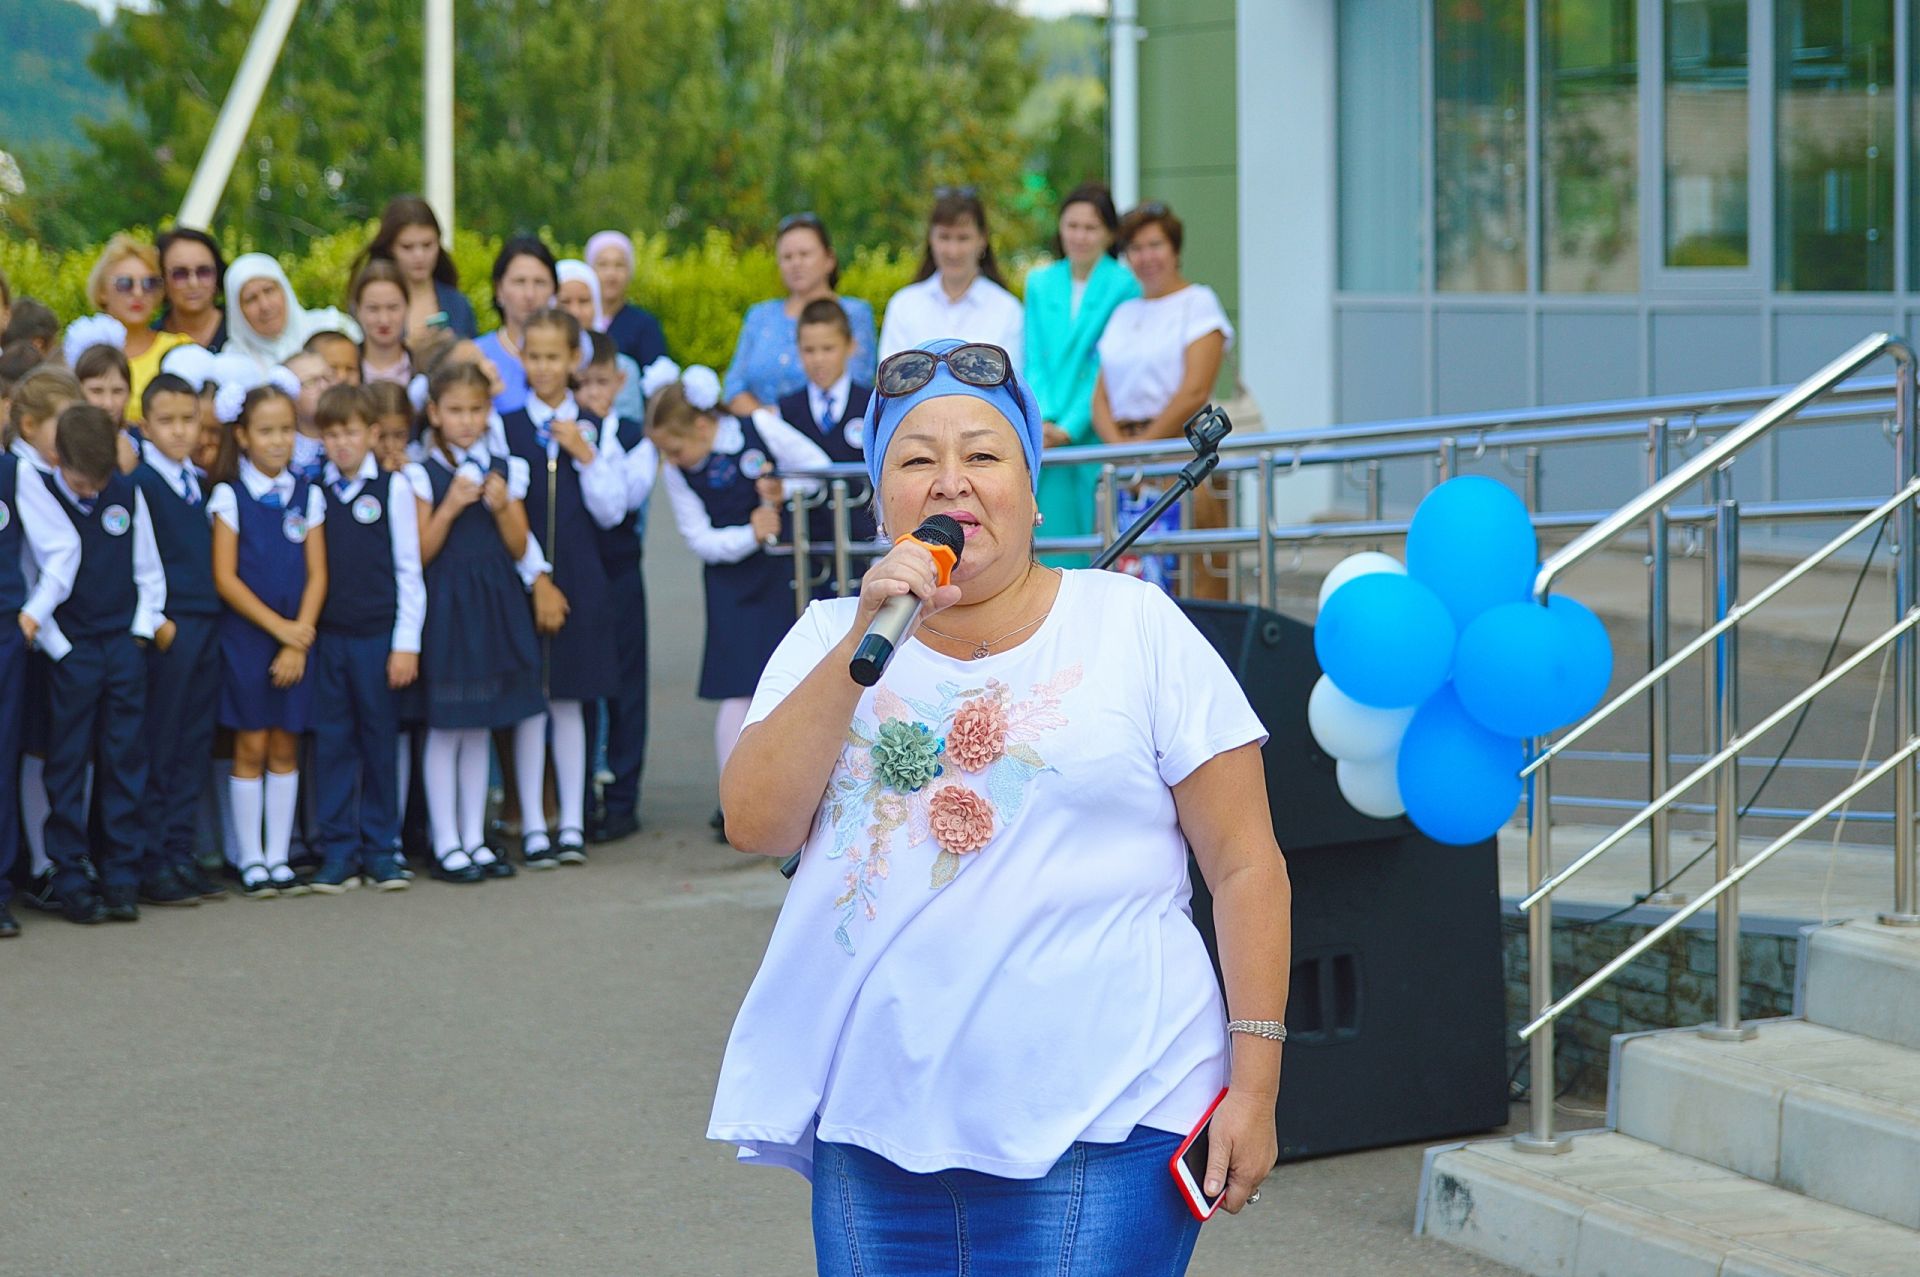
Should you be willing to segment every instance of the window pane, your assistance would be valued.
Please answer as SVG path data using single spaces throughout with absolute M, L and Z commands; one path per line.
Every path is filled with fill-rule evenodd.
M 1342 0 L 1338 13 L 1338 148 L 1340 287 L 1347 291 L 1412 293 L 1421 289 L 1421 84 L 1418 40 L 1408 35 L 1420 29 L 1420 0 Z
M 1743 267 L 1749 265 L 1749 81 L 1748 0 L 1666 0 L 1664 25 L 1665 103 L 1665 263 L 1670 267 Z
M 1435 0 L 1435 194 L 1436 284 L 1443 291 L 1506 292 L 1526 288 L 1525 0 Z
M 1637 204 L 1638 146 L 1636 0 L 1542 0 L 1542 143 L 1543 287 L 1555 291 L 1636 292 L 1639 286 Z
M 1893 28 L 1891 0 L 1778 0 L 1777 51 L 1778 129 L 1776 225 L 1778 287 L 1783 290 L 1816 291 L 1890 290 L 1893 283 Z

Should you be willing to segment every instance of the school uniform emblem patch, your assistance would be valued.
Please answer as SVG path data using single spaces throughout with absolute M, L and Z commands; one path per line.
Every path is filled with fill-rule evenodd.
M 8 505 L 4 501 L 0 501 L 0 531 L 4 531 L 11 523 L 11 511 Z
M 739 464 L 740 472 L 750 480 L 756 480 L 769 472 L 770 468 L 767 456 L 758 449 L 749 449 L 741 454 Z
M 308 533 L 308 523 L 305 515 L 298 511 L 288 511 L 283 518 L 283 534 L 288 541 L 296 544 L 303 543 Z
M 598 432 L 595 427 L 590 424 L 582 423 L 579 427 L 582 437 L 589 446 L 597 446 L 598 440 Z
M 108 506 L 101 514 L 101 526 L 109 535 L 117 537 L 125 534 L 130 527 L 131 521 L 129 511 L 123 506 L 116 504 Z
M 369 493 L 363 493 L 355 498 L 351 506 L 352 516 L 358 524 L 369 525 L 378 521 L 381 515 L 381 503 L 379 498 Z
M 864 417 L 856 417 L 847 421 L 843 427 L 843 436 L 849 446 L 858 449 L 864 449 Z

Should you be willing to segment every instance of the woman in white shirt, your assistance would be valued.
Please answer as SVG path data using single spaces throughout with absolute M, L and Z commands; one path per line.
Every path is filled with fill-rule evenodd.
M 1165 204 L 1149 201 L 1123 217 L 1116 237 L 1143 294 L 1116 307 L 1099 341 L 1100 374 L 1094 389 L 1093 425 L 1102 442 L 1115 443 L 1179 438 L 1186 421 L 1207 403 L 1235 332 L 1215 292 L 1206 285 L 1190 283 L 1182 274 L 1183 223 Z M 1227 555 L 1190 556 L 1185 593 L 1194 598 L 1228 598 Z M 1192 496 L 1193 527 L 1212 528 L 1225 526 L 1225 505 L 1210 487 L 1203 485 Z
M 996 345 L 1011 353 L 1018 372 L 1024 352 L 1024 313 L 1021 302 L 1007 290 L 993 252 L 984 205 L 972 187 L 938 189 L 921 262 L 913 283 L 893 294 L 886 309 L 879 338 L 880 358 L 938 339 L 951 337 Z
M 944 513 L 964 527 L 964 554 L 944 585 L 928 547 L 906 539 L 867 573 L 858 598 L 814 602 L 780 645 L 760 682 L 722 783 L 730 841 L 747 852 L 802 855 L 765 958 L 731 1034 L 709 1131 L 753 1161 L 794 1168 L 812 1179 L 815 1244 L 821 1274 L 1026 1273 L 1043 1254 L 1051 1271 L 1183 1273 L 1199 1228 L 1178 1194 L 1167 1161 L 1231 1079 L 1213 1123 L 1208 1180 L 1223 1183 L 1227 1211 L 1246 1205 L 1276 1159 L 1274 1113 L 1289 962 L 1290 893 L 1267 807 L 1259 746 L 1266 735 L 1226 666 L 1166 596 L 1120 574 L 1042 567 L 1032 556 L 1042 418 L 1003 350 L 946 340 L 882 361 L 866 426 L 866 458 L 884 523 L 897 534 Z M 882 603 L 911 593 L 922 618 L 872 689 L 849 677 L 849 657 Z M 1189 914 L 1188 842 L 1215 895 L 1226 1000 Z

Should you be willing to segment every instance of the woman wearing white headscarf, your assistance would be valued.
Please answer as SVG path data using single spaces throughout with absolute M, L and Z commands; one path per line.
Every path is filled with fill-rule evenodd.
M 233 261 L 225 276 L 225 294 L 230 305 L 228 350 L 244 353 L 264 371 L 299 353 L 314 333 L 337 330 L 358 343 L 363 335 L 357 323 L 334 307 L 310 310 L 302 307 L 283 269 L 275 259 L 263 253 L 248 253 Z
M 557 288 L 554 305 L 572 314 L 581 325 L 583 333 L 595 327 L 602 314 L 602 296 L 599 276 L 585 261 L 578 259 L 562 259 L 556 265 Z M 641 422 L 644 412 L 641 370 L 630 355 L 622 352 L 616 358 L 625 381 L 613 404 L 614 412 L 624 420 Z

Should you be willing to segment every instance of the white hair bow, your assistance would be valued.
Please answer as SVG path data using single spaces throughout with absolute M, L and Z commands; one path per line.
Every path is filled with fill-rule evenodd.
M 263 374 L 256 367 L 248 364 L 242 374 L 235 366 L 236 374 L 221 382 L 215 397 L 215 412 L 217 420 L 230 425 L 238 421 L 244 409 L 246 399 L 254 390 L 266 385 L 272 385 L 293 399 L 298 399 L 301 388 L 298 377 L 284 366 L 275 366 Z
M 301 382 L 297 375 L 283 365 L 276 365 L 268 371 L 264 380 L 265 384 L 270 384 L 282 390 L 288 397 L 297 401 L 301 393 Z
M 668 357 L 663 355 L 657 358 L 641 372 L 641 390 L 644 398 L 650 399 L 661 389 L 680 380 L 681 368 Z
M 216 418 L 223 424 L 231 425 L 239 419 L 247 396 L 254 387 L 243 380 L 229 380 L 220 384 L 215 397 L 214 405 Z
M 722 388 L 720 378 L 712 368 L 702 365 L 695 365 L 685 369 L 680 380 L 689 404 L 697 410 L 703 412 L 710 411 L 718 404 Z
M 218 382 L 215 373 L 219 357 L 196 343 L 176 347 L 163 355 L 159 366 L 161 372 L 179 377 L 190 385 L 198 393 L 204 390 L 209 381 Z
M 424 410 L 429 398 L 429 379 L 423 374 L 417 374 L 410 379 L 407 386 L 407 397 L 416 413 Z
M 73 367 L 84 352 L 95 345 L 108 345 L 124 351 L 127 338 L 127 330 L 120 321 L 107 314 L 97 314 L 74 320 L 66 330 L 63 341 L 63 352 L 68 368 Z

